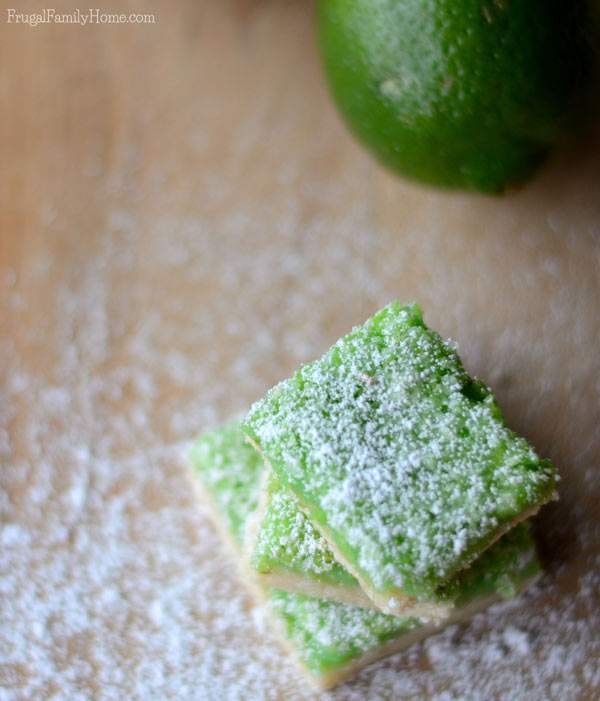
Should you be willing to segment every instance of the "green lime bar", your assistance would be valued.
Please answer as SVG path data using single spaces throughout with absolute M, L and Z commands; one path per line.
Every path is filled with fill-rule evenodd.
M 263 458 L 245 441 L 238 421 L 233 421 L 226 425 L 203 435 L 194 445 L 191 452 L 191 462 L 204 487 L 210 495 L 211 503 L 219 514 L 219 526 L 224 525 L 226 535 L 234 541 L 237 548 L 242 546 L 247 522 L 251 514 L 256 510 L 259 500 L 262 474 L 265 470 Z
M 515 524 L 531 515 L 555 494 L 556 471 L 549 461 L 540 459 L 526 441 L 508 429 L 489 389 L 466 374 L 453 347 L 424 325 L 420 308 L 392 303 L 336 343 L 322 358 L 300 368 L 291 378 L 280 383 L 251 408 L 242 428 L 316 527 L 328 541 L 338 561 L 358 579 L 362 588 L 384 612 L 405 612 L 417 599 L 425 601 Z
M 327 688 L 346 679 L 373 661 L 402 650 L 440 628 L 432 625 L 422 625 L 418 618 L 390 616 L 373 610 L 268 588 L 264 590 L 264 598 L 275 627 L 279 631 L 283 643 L 292 653 L 311 681 L 319 687 Z M 244 442 L 236 423 L 202 437 L 195 445 L 191 455 L 195 473 L 212 508 L 214 519 L 220 531 L 226 535 L 239 557 L 246 527 L 258 505 L 263 465 L 257 453 Z M 464 619 L 498 599 L 498 595 L 510 596 L 524 589 L 541 571 L 527 524 L 522 524 L 502 539 L 506 546 L 460 593 L 460 604 L 447 621 L 454 623 Z
M 261 500 L 262 504 L 250 518 L 245 546 L 250 554 L 250 562 L 261 584 L 291 592 L 372 608 L 374 603 L 365 595 L 356 579 L 337 562 L 327 542 L 313 526 L 274 474 L 268 473 Z M 526 548 L 532 549 L 528 524 L 521 523 L 504 535 L 467 568 L 460 572 L 447 584 L 438 589 L 429 601 L 417 601 L 412 604 L 407 615 L 434 621 L 448 617 L 456 604 L 463 602 L 474 594 L 496 592 L 505 596 L 513 596 L 518 588 L 518 581 L 510 581 L 515 569 L 514 564 Z
M 267 470 L 258 509 L 250 519 L 244 546 L 251 568 L 263 586 L 370 608 L 375 606 L 362 590 L 357 580 L 337 562 L 327 542 L 300 510 L 295 499 L 285 489 L 271 470 Z

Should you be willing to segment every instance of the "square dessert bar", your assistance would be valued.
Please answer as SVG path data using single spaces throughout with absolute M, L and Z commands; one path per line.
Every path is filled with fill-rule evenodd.
M 290 592 L 371 608 L 376 604 L 363 593 L 357 580 L 338 563 L 327 542 L 313 526 L 275 475 L 268 470 L 259 505 L 249 520 L 245 540 L 245 552 L 254 574 L 262 585 Z M 511 563 L 531 541 L 528 523 L 521 523 L 504 535 L 469 566 L 462 570 L 446 584 L 436 590 L 430 599 L 422 601 L 414 600 L 403 616 L 411 616 L 430 621 L 440 621 L 450 616 L 454 608 L 479 589 L 496 592 L 499 596 L 513 596 L 518 588 L 518 582 L 512 582 L 510 578 L 514 568 Z M 490 579 L 490 586 L 482 585 Z
M 329 544 L 339 562 L 358 579 L 361 586 L 383 611 L 403 612 L 415 599 L 427 599 L 515 524 L 528 517 L 555 494 L 556 471 L 550 462 L 540 459 L 526 441 L 508 429 L 489 389 L 466 373 L 453 347 L 425 325 L 419 307 L 393 302 L 341 339 L 320 359 L 301 367 L 293 376 L 271 389 L 264 398 L 253 405 L 242 428 Z
M 335 558 L 327 542 L 299 508 L 295 499 L 282 485 L 271 470 L 265 470 L 259 506 L 249 520 L 244 545 L 244 551 L 253 572 L 260 583 L 264 586 L 374 609 L 374 603 L 362 590 L 358 582 Z M 244 440 L 241 430 L 239 439 Z
M 311 682 L 321 688 L 327 688 L 346 679 L 373 661 L 402 650 L 440 628 L 430 625 L 423 625 L 418 618 L 389 616 L 377 611 L 269 588 L 256 587 L 252 589 L 258 591 L 285 646 L 293 655 Z M 239 558 L 248 523 L 258 505 L 263 465 L 261 458 L 245 441 L 236 423 L 205 436 L 196 443 L 191 456 L 195 475 L 203 488 L 202 493 L 211 505 L 211 514 L 219 530 L 227 539 Z M 522 524 L 502 539 L 503 546 L 490 549 L 486 566 L 480 559 L 478 574 L 472 577 L 468 586 L 463 586 L 457 601 L 457 607 L 448 622 L 457 622 L 486 607 L 500 595 L 509 596 L 525 588 L 540 572 L 534 544 L 526 524 Z M 495 549 L 498 555 L 489 559 Z
M 261 491 L 261 481 L 265 468 L 263 459 L 243 438 L 238 421 L 233 421 L 229 424 L 205 434 L 193 445 L 190 456 L 191 462 L 204 488 L 210 496 L 209 506 L 214 510 L 213 519 L 221 530 L 221 535 L 235 544 L 235 548 L 241 547 L 244 540 L 248 519 L 255 511 L 258 505 Z

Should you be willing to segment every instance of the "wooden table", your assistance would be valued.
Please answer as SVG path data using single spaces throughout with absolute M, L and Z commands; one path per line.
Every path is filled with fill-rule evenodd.
M 533 183 L 504 199 L 436 192 L 405 183 L 382 171 L 350 138 L 328 100 L 314 46 L 311 4 L 297 0 L 158 0 L 116 3 L 110 11 L 155 13 L 156 23 L 86 26 L 9 24 L 4 9 L 0 26 L 0 265 L 3 400 L 0 406 L 0 617 L 0 698 L 313 698 L 259 619 L 189 487 L 180 449 L 199 432 L 243 410 L 267 388 L 390 299 L 419 300 L 431 325 L 457 340 L 468 369 L 492 384 L 511 424 L 560 467 L 561 501 L 545 508 L 536 523 L 548 575 L 542 588 L 521 603 L 366 673 L 359 682 L 339 689 L 333 698 L 447 698 L 586 699 L 600 692 L 597 669 L 600 616 L 598 611 L 600 414 L 600 132 L 596 129 L 554 157 Z M 510 622 L 527 640 L 524 656 L 511 647 Z M 495 647 L 503 653 L 494 664 L 482 653 Z M 77 4 L 57 3 L 57 11 L 73 10 Z

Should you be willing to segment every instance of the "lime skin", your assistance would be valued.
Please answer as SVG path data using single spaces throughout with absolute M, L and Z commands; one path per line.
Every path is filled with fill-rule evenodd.
M 528 178 L 551 150 L 570 131 L 573 108 L 590 69 L 584 5 L 574 0 L 376 0 L 319 0 L 317 6 L 319 44 L 330 89 L 334 100 L 352 132 L 389 168 L 411 179 L 435 186 L 498 193 Z

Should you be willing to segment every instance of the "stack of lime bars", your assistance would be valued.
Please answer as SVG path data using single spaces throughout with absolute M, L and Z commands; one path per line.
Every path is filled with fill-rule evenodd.
M 325 688 L 342 681 L 375 660 L 401 650 L 446 624 L 462 621 L 501 598 L 517 596 L 541 573 L 528 519 L 555 494 L 556 470 L 547 460 L 541 460 L 527 442 L 509 430 L 488 387 L 466 374 L 453 346 L 425 325 L 419 307 L 393 302 L 337 342 L 321 359 L 305 365 L 254 404 L 245 418 L 200 438 L 193 450 L 193 466 L 221 533 L 234 547 L 254 592 L 263 598 L 282 640 L 317 686 Z

